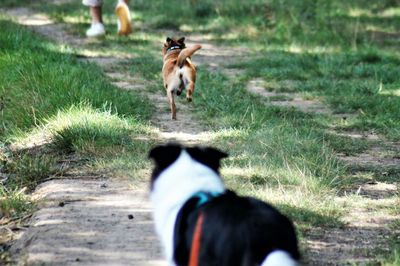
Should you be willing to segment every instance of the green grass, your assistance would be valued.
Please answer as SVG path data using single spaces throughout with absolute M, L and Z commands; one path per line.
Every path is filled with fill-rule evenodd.
M 345 155 L 355 155 L 361 153 L 366 150 L 370 147 L 372 143 L 359 139 L 355 139 L 350 137 L 342 136 L 338 136 L 334 134 L 328 134 L 324 135 L 324 141 L 325 141 L 330 144 L 328 145 L 333 148 L 335 152 L 342 153 Z
M 242 69 L 246 69 L 245 80 L 249 80 L 253 78 L 263 78 L 267 83 L 273 83 L 277 91 L 288 92 L 285 85 L 288 80 L 293 80 L 290 91 L 310 94 L 323 100 L 337 113 L 344 113 L 357 114 L 356 118 L 348 120 L 347 125 L 337 125 L 347 130 L 374 130 L 393 140 L 400 140 L 400 123 L 398 117 L 400 117 L 400 98 L 397 94 L 400 83 L 398 76 L 400 69 L 398 56 L 373 49 L 368 48 L 360 51 L 346 51 L 332 54 L 308 53 L 294 54 L 289 52 L 265 49 L 265 57 L 250 60 L 236 65 Z
M 10 185 L 13 187 L 27 187 L 32 189 L 43 179 L 51 175 L 56 173 L 54 156 L 43 154 L 36 155 L 32 155 L 28 153 L 23 152 L 19 154 L 15 154 L 6 161 L 6 166 L 3 170 L 8 173 L 13 173 L 13 177 L 12 180 L 8 181 L 8 185 Z
M 155 82 L 153 81 L 161 81 L 162 56 L 160 54 L 157 58 L 157 55 L 143 55 L 130 60 L 127 67 L 129 71 L 133 74 L 139 74 L 146 79 Z M 159 82 L 158 83 L 157 85 L 159 85 Z
M 0 139 L 5 140 L 16 128 L 24 130 L 36 124 L 40 124 L 44 118 L 55 113 L 60 109 L 65 108 L 77 103 L 86 102 L 96 108 L 102 108 L 104 104 L 108 105 L 112 112 L 124 115 L 133 115 L 143 120 L 149 117 L 151 106 L 143 104 L 143 98 L 131 92 L 122 91 L 118 90 L 107 82 L 98 67 L 90 64 L 79 63 L 75 57 L 61 51 L 55 52 L 59 47 L 34 37 L 29 33 L 4 20 L 0 21 L 1 25 L 4 30 L 0 38 L 2 49 L 0 56 L 0 98 L 2 102 L 2 122 L 0 126 Z
M 27 195 L 26 195 L 24 190 L 17 187 L 13 188 L 8 188 L 4 186 L 0 186 L 0 210 L 3 216 L 8 217 L 12 219 L 19 218 L 24 213 L 31 210 L 33 206 L 33 204 Z

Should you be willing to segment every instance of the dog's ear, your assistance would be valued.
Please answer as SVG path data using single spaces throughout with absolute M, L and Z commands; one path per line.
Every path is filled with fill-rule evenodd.
M 173 40 L 169 37 L 167 37 L 166 40 L 167 43 L 171 42 Z
M 170 165 L 177 159 L 181 152 L 182 148 L 180 145 L 176 144 L 166 144 L 168 145 L 163 145 L 157 146 L 150 151 L 148 157 L 154 160 L 155 164 L 151 177 L 150 184 L 151 189 L 153 189 L 154 183 L 155 181 L 163 170 L 164 170 Z
M 185 38 L 186 37 L 181 37 L 183 38 L 180 38 L 177 42 L 181 44 L 184 44 Z
M 155 162 L 157 167 L 162 169 L 165 168 L 174 162 L 178 157 L 182 149 L 180 145 L 176 144 L 168 144 L 166 145 L 161 145 L 157 146 L 150 151 L 148 157 L 154 160 Z
M 205 149 L 205 153 L 209 154 L 209 155 L 215 159 L 221 160 L 222 159 L 228 157 L 228 154 L 218 149 L 210 147 L 205 147 L 207 148 L 203 148 Z
M 210 147 L 195 147 L 191 148 L 187 148 L 186 150 L 190 155 L 192 157 L 196 160 L 205 165 L 206 165 L 218 173 L 219 173 L 220 163 L 221 159 L 228 157 L 228 154 L 224 152 L 214 148 Z

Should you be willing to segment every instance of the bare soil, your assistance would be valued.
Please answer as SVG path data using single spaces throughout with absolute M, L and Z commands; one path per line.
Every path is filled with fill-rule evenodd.
M 49 181 L 42 184 L 36 189 L 34 196 L 39 199 L 39 209 L 30 219 L 29 228 L 18 242 L 14 244 L 10 251 L 14 254 L 19 254 L 19 264 L 31 265 L 163 265 L 161 248 L 153 231 L 151 208 L 147 199 L 147 189 L 142 183 L 133 188 L 129 181 L 114 179 L 88 179 L 77 176 L 73 179 L 62 179 Z
M 308 112 L 322 114 L 326 114 L 331 115 L 332 111 L 328 107 L 324 105 L 320 102 L 316 100 L 309 100 L 302 98 L 299 94 L 291 93 L 283 93 L 271 91 L 267 91 L 265 88 L 263 79 L 253 79 L 248 83 L 247 90 L 252 93 L 260 96 L 269 99 L 268 104 L 277 106 L 286 107 L 292 107 L 304 112 Z M 285 100 L 276 100 L 274 99 L 285 98 Z

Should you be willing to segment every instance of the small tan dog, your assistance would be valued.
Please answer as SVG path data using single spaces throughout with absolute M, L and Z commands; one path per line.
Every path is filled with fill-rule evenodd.
M 162 69 L 164 85 L 167 91 L 167 95 L 171 110 L 171 115 L 172 119 L 176 119 L 176 107 L 174 97 L 174 92 L 179 96 L 186 87 L 187 89 L 186 100 L 191 103 L 195 86 L 196 74 L 196 69 L 190 58 L 197 50 L 201 49 L 201 45 L 197 45 L 187 48 L 184 42 L 185 38 L 184 37 L 177 40 L 168 37 L 165 42 L 162 50 L 163 58 L 163 69 Z

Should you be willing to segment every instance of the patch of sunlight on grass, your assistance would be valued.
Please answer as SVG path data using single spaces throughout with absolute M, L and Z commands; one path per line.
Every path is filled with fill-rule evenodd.
M 20 149 L 31 148 L 35 146 L 38 146 L 52 142 L 57 135 L 64 130 L 71 127 L 107 127 L 111 130 L 115 130 L 115 132 L 121 131 L 131 131 L 142 132 L 150 135 L 151 130 L 149 126 L 144 126 L 138 123 L 134 123 L 134 121 L 119 117 L 111 112 L 109 108 L 105 106 L 102 110 L 96 109 L 87 104 L 84 103 L 74 107 L 74 105 L 67 109 L 61 110 L 54 116 L 49 118 L 41 125 L 35 128 L 31 131 L 27 133 L 22 133 L 18 134 L 14 137 L 12 147 L 15 149 Z
M 35 14 L 32 16 L 27 17 L 26 15 L 21 19 L 19 19 L 19 23 L 23 25 L 32 26 L 47 26 L 55 23 L 46 16 L 47 15 L 41 14 Z
M 400 96 L 400 89 L 390 90 L 383 90 L 385 89 L 381 90 L 378 93 L 378 94 L 387 95 Z
M 184 24 L 183 23 L 180 27 L 180 30 L 184 32 L 192 32 L 194 31 L 194 27 L 190 25 Z
M 260 50 L 266 52 L 272 52 L 274 53 L 278 51 L 294 53 L 295 54 L 332 54 L 337 53 L 342 51 L 341 47 L 337 45 L 331 45 L 333 46 L 325 45 L 322 46 L 318 45 L 310 45 L 298 43 L 290 43 L 288 44 L 280 44 L 278 45 L 274 44 L 270 44 L 267 46 L 263 45 L 265 44 L 260 44 L 252 45 L 252 48 L 257 51 Z
M 156 33 L 140 32 L 134 32 L 134 33 L 128 36 L 122 37 L 118 35 L 114 34 L 110 34 L 108 37 L 109 40 L 119 40 L 124 39 L 122 40 L 139 41 L 158 42 L 160 42 L 160 46 L 165 41 L 165 37 L 164 35 L 160 36 L 160 35 Z M 161 51 L 161 46 L 160 49 Z
M 400 7 L 392 7 L 394 8 L 390 8 L 386 9 L 380 13 L 380 16 L 383 18 L 391 17 L 400 16 Z
M 226 40 L 235 40 L 239 38 L 240 34 L 239 32 L 227 32 L 229 33 L 222 34 L 220 37 L 221 39 Z
M 290 47 L 288 47 L 287 51 L 293 53 L 297 53 L 299 54 L 304 53 L 304 48 L 298 45 L 294 44 L 290 45 Z
M 371 11 L 367 9 L 363 9 L 356 7 L 358 8 L 353 8 L 349 9 L 348 14 L 351 17 L 357 17 L 364 16 L 371 17 L 372 15 Z
M 79 54 L 86 57 L 108 57 L 125 58 L 129 58 L 131 57 L 131 53 L 118 50 L 110 49 L 105 51 L 100 49 L 99 50 L 95 49 L 80 49 Z
M 237 176 L 248 177 L 252 175 L 253 173 L 252 169 L 247 168 L 243 167 L 236 167 L 232 166 L 234 167 L 225 167 L 221 169 L 221 172 L 222 176 Z
M 302 199 L 308 198 L 310 202 L 314 202 L 314 203 L 320 199 L 322 195 L 326 194 L 329 195 L 328 198 L 333 199 L 332 193 L 325 193 L 329 190 L 324 190 L 320 191 L 320 194 L 316 194 L 304 189 L 304 187 L 298 186 L 287 186 L 281 185 L 277 187 L 269 187 L 267 186 L 259 188 L 255 188 L 251 193 L 258 197 L 262 198 L 268 201 L 279 203 L 284 203 L 292 205 L 299 205 L 299 200 Z
M 214 139 L 218 138 L 235 137 L 244 137 L 248 135 L 249 134 L 249 130 L 247 129 L 225 128 L 210 133 Z
M 375 25 L 373 25 L 369 24 L 371 25 L 366 25 L 366 30 L 369 31 L 373 31 L 389 33 L 394 33 L 398 31 L 391 29 L 393 30 L 391 30 L 386 27 L 379 26 Z
M 76 49 L 72 47 L 67 44 L 56 44 L 48 42 L 43 45 L 44 49 L 55 53 L 58 54 L 65 54 L 67 55 L 74 54 Z
M 363 16 L 371 18 L 389 18 L 393 17 L 400 16 L 400 8 L 398 7 L 393 7 L 385 9 L 383 11 L 375 13 L 372 13 L 370 9 L 354 8 L 350 9 L 348 13 L 349 16 L 355 18 Z
M 292 43 L 284 48 L 284 51 L 294 53 L 301 54 L 308 53 L 317 54 L 321 54 L 334 53 L 339 51 L 339 47 L 337 46 L 330 46 L 332 47 L 326 46 L 307 46 L 299 44 L 296 44 Z
M 72 24 L 76 24 L 89 23 L 89 20 L 83 16 L 77 16 L 65 15 L 63 16 L 63 20 L 65 23 Z

